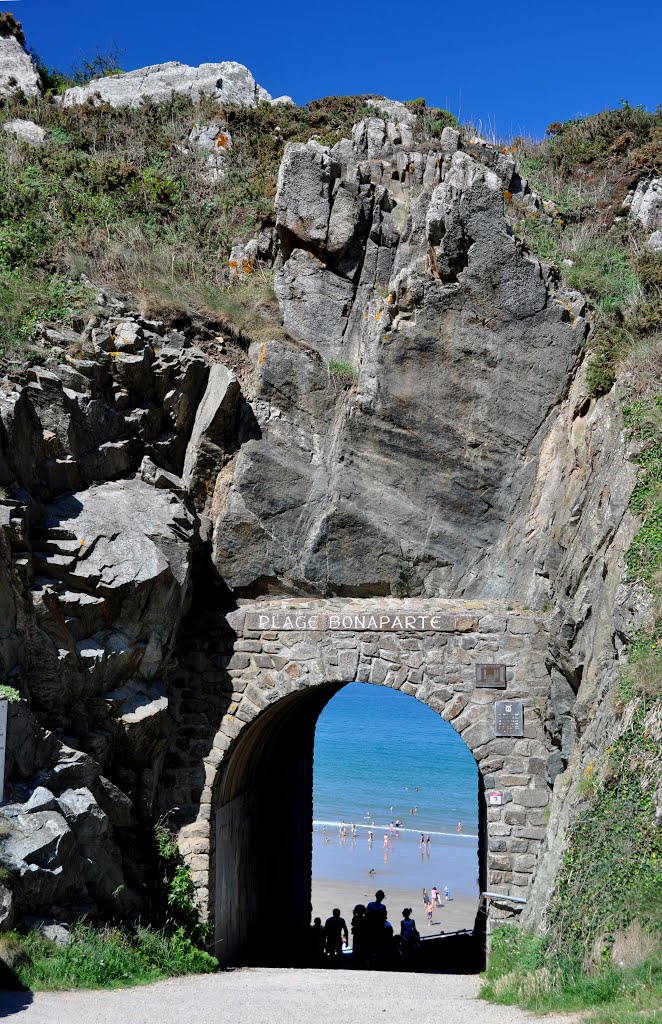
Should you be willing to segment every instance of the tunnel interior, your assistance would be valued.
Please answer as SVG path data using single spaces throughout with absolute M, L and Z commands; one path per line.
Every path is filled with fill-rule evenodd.
M 215 789 L 213 803 L 212 895 L 214 912 L 214 952 L 223 966 L 295 966 L 306 962 L 311 903 L 313 787 L 313 759 L 316 721 L 324 708 L 345 683 L 328 683 L 282 698 L 243 729 L 224 761 Z M 484 892 L 486 876 L 487 816 L 482 776 L 478 771 L 478 831 L 479 887 Z M 479 907 L 474 928 L 474 946 L 483 950 L 485 921 Z M 471 960 L 479 970 L 483 963 L 480 953 Z

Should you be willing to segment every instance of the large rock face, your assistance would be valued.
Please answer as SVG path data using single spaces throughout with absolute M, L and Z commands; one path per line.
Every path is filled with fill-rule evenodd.
M 20 31 L 17 26 L 18 35 L 0 26 L 0 99 L 4 99 L 20 93 L 29 98 L 39 95 L 42 91 L 41 81 L 34 63 L 24 48 Z
M 537 871 L 534 908 L 543 905 L 562 851 L 567 792 L 575 763 L 607 740 L 607 690 L 618 650 L 631 628 L 631 594 L 618 585 L 634 522 L 626 510 L 635 477 L 616 399 L 589 400 L 579 365 L 586 325 L 581 297 L 558 288 L 550 272 L 516 241 L 511 218 L 542 213 L 542 203 L 518 177 L 512 156 L 446 129 L 441 138 L 414 146 L 414 127 L 397 104 L 383 100 L 383 111 L 399 120 L 366 119 L 330 151 L 316 142 L 287 147 L 278 181 L 275 287 L 288 336 L 264 344 L 220 343 L 213 329 L 171 331 L 111 301 L 80 333 L 44 331 L 57 356 L 0 384 L 0 680 L 18 688 L 23 699 L 9 710 L 6 807 L 2 808 L 0 859 L 10 870 L 13 901 L 0 891 L 0 919 L 40 912 L 54 903 L 71 913 L 114 913 L 140 903 L 148 877 L 145 833 L 160 814 L 171 812 L 203 903 L 212 897 L 208 862 L 212 793 L 221 761 L 243 727 L 276 695 L 271 671 L 307 675 L 307 665 L 288 665 L 273 637 L 236 639 L 231 611 L 242 598 L 310 596 L 348 598 L 497 600 L 543 610 L 550 623 L 536 640 L 535 731 L 523 739 L 545 797 L 556 778 L 548 853 L 541 868 L 514 828 L 534 824 L 536 851 L 544 844 L 544 819 L 497 819 L 501 843 L 526 858 L 526 878 L 516 881 L 495 848 L 501 884 L 526 885 Z M 96 82 L 116 104 L 138 102 L 141 96 L 236 88 L 234 103 L 266 99 L 244 68 L 235 77 L 175 65 Z M 326 682 L 349 679 L 361 664 L 346 644 Z M 241 243 L 247 260 L 273 260 L 273 236 Z M 428 651 L 410 648 L 413 693 Z M 471 677 L 471 643 L 459 636 L 455 653 Z M 398 671 L 380 663 L 370 680 L 382 683 Z M 491 770 L 504 771 L 508 750 L 494 749 Z M 486 630 L 486 652 L 505 621 Z M 213 144 L 217 125 L 200 131 Z M 72 341 L 84 358 L 65 353 Z M 521 647 L 518 627 L 508 642 Z
M 174 94 L 188 96 L 194 103 L 202 96 L 208 96 L 227 105 L 253 106 L 261 102 L 291 102 L 288 97 L 280 97 L 274 101 L 268 92 L 257 84 L 249 70 L 237 62 L 208 63 L 193 67 L 174 61 L 147 67 L 94 80 L 87 85 L 71 88 L 64 93 L 62 100 L 63 106 L 72 106 L 84 103 L 90 100 L 94 103 L 105 102 L 114 107 L 136 107 L 146 98 L 158 103 L 169 100 Z
M 559 301 L 540 264 L 516 242 L 504 213 L 504 192 L 518 188 L 512 157 L 460 150 L 458 134 L 447 128 L 438 149 L 428 153 L 412 152 L 409 126 L 371 119 L 356 126 L 352 143 L 342 142 L 330 151 L 315 143 L 289 145 L 281 168 L 276 205 L 283 258 L 275 283 L 286 328 L 300 345 L 271 343 L 256 352 L 255 406 L 261 437 L 242 446 L 232 483 L 217 504 L 213 558 L 229 585 L 248 593 L 261 590 L 350 594 L 392 593 L 404 576 L 408 592 L 441 595 L 470 593 L 481 574 L 481 563 L 512 522 L 515 507 L 531 484 L 531 468 L 548 420 L 563 397 L 587 326 Z M 340 363 L 351 364 L 357 383 L 344 393 L 336 375 Z M 496 579 L 494 595 L 507 591 Z

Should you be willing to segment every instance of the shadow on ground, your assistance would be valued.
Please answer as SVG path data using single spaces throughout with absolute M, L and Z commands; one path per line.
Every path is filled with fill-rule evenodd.
M 0 1019 L 9 1017 L 24 1010 L 32 1003 L 33 997 L 32 992 L 21 983 L 13 970 L 0 959 Z

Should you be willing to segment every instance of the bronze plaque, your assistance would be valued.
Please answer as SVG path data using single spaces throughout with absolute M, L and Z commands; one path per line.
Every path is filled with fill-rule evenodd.
M 496 737 L 519 737 L 523 736 L 523 705 L 521 701 L 495 701 L 495 715 Z
M 482 665 L 476 664 L 476 687 L 506 689 L 506 666 L 500 665 Z

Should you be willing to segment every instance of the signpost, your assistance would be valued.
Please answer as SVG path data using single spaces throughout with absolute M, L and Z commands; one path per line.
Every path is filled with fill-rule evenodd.
M 523 705 L 521 701 L 495 701 L 495 715 L 496 737 L 523 737 Z
M 7 719 L 8 703 L 6 699 L 0 699 L 0 804 L 2 804 L 4 797 L 4 784 L 5 764 L 7 725 Z

